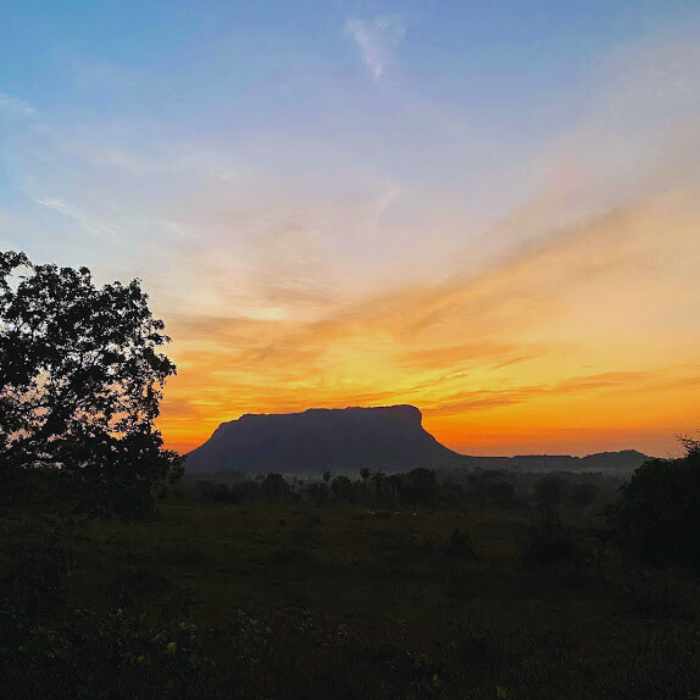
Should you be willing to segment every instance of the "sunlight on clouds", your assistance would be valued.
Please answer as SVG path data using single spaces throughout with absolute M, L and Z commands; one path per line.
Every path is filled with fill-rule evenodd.
M 493 441 L 471 430 L 471 424 L 499 426 L 502 450 L 525 448 L 533 439 L 518 442 L 517 434 L 532 433 L 553 447 L 571 439 L 569 430 L 578 427 L 577 450 L 597 449 L 606 436 L 620 446 L 628 439 L 647 449 L 671 448 L 676 431 L 693 431 L 700 366 L 693 364 L 700 341 L 698 326 L 679 322 L 700 304 L 700 291 L 689 273 L 700 265 L 697 231 L 700 226 L 700 191 L 658 197 L 624 212 L 616 212 L 532 248 L 473 279 L 455 279 L 438 286 L 409 289 L 343 308 L 322 321 L 307 323 L 257 323 L 224 318 L 203 322 L 174 320 L 172 334 L 188 336 L 189 350 L 175 346 L 175 357 L 199 368 L 196 376 L 178 378 L 170 388 L 162 422 L 170 436 L 184 446 L 194 445 L 217 423 L 250 410 L 275 412 L 300 409 L 308 405 L 333 406 L 356 404 L 413 403 L 423 408 L 427 426 L 454 448 L 474 452 L 493 451 Z M 176 413 L 171 424 L 169 407 L 204 391 L 207 398 L 218 400 L 221 411 L 216 416 L 192 406 L 190 414 Z M 672 363 L 668 354 L 669 331 L 676 340 Z M 210 346 L 208 352 L 200 352 L 197 335 Z M 673 256 L 663 254 L 670 246 Z
M 237 122 L 251 86 L 233 82 L 232 106 L 189 129 L 168 118 L 155 123 L 118 114 L 57 118 L 0 92 L 4 132 L 2 167 L 14 176 L 12 210 L 0 222 L 5 247 L 22 247 L 36 260 L 92 265 L 99 280 L 142 276 L 157 315 L 165 319 L 180 373 L 168 386 L 161 424 L 169 444 L 185 450 L 203 441 L 219 423 L 247 412 L 303 410 L 307 407 L 412 403 L 423 409 L 426 426 L 453 448 L 474 453 L 573 451 L 634 447 L 657 453 L 673 449 L 675 433 L 695 431 L 699 382 L 700 234 L 700 84 L 698 44 L 686 29 L 633 44 L 599 64 L 595 87 L 574 119 L 529 142 L 485 127 L 474 129 L 474 105 L 434 101 L 429 87 L 402 75 L 401 86 L 387 82 L 407 29 L 398 16 L 346 20 L 344 31 L 376 86 L 350 78 L 338 67 L 305 63 L 302 79 L 284 64 L 281 97 L 267 90 L 250 121 Z M 119 92 L 147 96 L 152 73 L 124 76 Z M 308 113 L 297 111 L 286 90 L 315 99 Z M 101 91 L 101 73 L 77 75 L 77 83 Z

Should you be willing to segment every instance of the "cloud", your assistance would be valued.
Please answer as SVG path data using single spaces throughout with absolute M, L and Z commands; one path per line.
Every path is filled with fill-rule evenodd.
M 620 426 L 616 439 L 656 430 L 652 447 L 663 443 L 659 435 L 666 428 L 669 446 L 675 433 L 690 430 L 697 385 L 697 350 L 700 334 L 683 321 L 700 300 L 700 291 L 694 287 L 692 272 L 700 263 L 700 248 L 695 235 L 700 218 L 699 197 L 686 192 L 647 199 L 531 245 L 475 276 L 458 276 L 439 284 L 411 286 L 331 308 L 322 319 L 253 320 L 249 318 L 171 316 L 168 331 L 175 339 L 173 354 L 183 371 L 169 386 L 162 427 L 183 445 L 192 446 L 222 421 L 250 411 L 279 412 L 307 407 L 410 402 L 422 408 L 431 429 L 453 446 L 472 451 L 479 440 L 464 427 L 477 419 L 506 432 L 560 430 L 573 443 L 576 428 Z M 191 409 L 189 425 L 183 409 L 176 408 L 178 433 L 172 433 L 166 406 L 182 398 Z M 670 328 L 675 341 L 673 358 L 667 353 Z M 589 432 L 590 448 L 599 447 Z M 191 405 L 192 396 L 206 403 Z
M 44 208 L 31 235 L 0 216 L 0 236 L 33 254 L 74 264 L 94 264 L 99 275 L 142 276 L 175 341 L 171 349 L 181 371 L 168 388 L 162 426 L 171 444 L 194 446 L 215 424 L 244 412 L 294 410 L 310 406 L 412 402 L 421 407 L 438 438 L 468 450 L 489 434 L 491 451 L 509 443 L 515 451 L 551 433 L 565 436 L 570 450 L 615 428 L 626 435 L 672 435 L 695 428 L 697 381 L 670 366 L 697 358 L 700 334 L 693 320 L 700 305 L 697 271 L 700 267 L 699 143 L 698 48 L 673 41 L 668 47 L 646 46 L 612 68 L 587 101 L 590 110 L 532 153 L 527 144 L 513 151 L 515 138 L 494 143 L 500 122 L 482 132 L 467 128 L 469 113 L 438 99 L 427 105 L 405 90 L 401 130 L 395 129 L 395 109 L 376 111 L 371 103 L 348 99 L 342 77 L 335 88 L 339 112 L 323 86 L 317 89 L 328 110 L 312 120 L 257 121 L 246 131 L 181 133 L 177 116 L 154 125 L 115 110 L 108 119 L 83 117 L 69 124 L 43 113 L 32 121 L 33 107 L 0 93 L 0 110 L 14 129 L 0 158 L 14 176 L 12 215 L 21 218 L 24 193 L 30 217 Z M 406 29 L 399 18 L 348 19 L 344 30 L 374 82 L 387 78 Z M 525 184 L 512 188 L 516 174 Z
M 37 113 L 35 108 L 28 103 L 18 98 L 12 96 L 6 93 L 0 92 L 0 113 L 4 113 L 13 116 L 28 118 L 34 117 Z
M 530 358 L 532 355 L 522 353 L 526 348 L 521 345 L 502 343 L 472 341 L 464 344 L 434 347 L 406 352 L 402 354 L 399 360 L 400 364 L 407 369 L 416 369 L 445 366 L 454 368 L 469 365 L 488 363 L 498 367 L 502 367 Z
M 34 201 L 43 207 L 57 212 L 64 216 L 77 222 L 84 231 L 97 238 L 113 238 L 118 235 L 118 231 L 112 226 L 102 221 L 97 217 L 87 212 L 76 206 L 70 204 L 59 198 L 51 197 L 45 198 L 38 198 Z
M 345 24 L 345 31 L 357 45 L 363 60 L 374 80 L 379 81 L 394 58 L 395 51 L 405 35 L 405 26 L 398 16 L 381 16 L 370 20 L 348 19 Z

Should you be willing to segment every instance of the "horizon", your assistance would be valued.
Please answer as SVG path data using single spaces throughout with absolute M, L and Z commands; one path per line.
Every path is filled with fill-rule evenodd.
M 106 2 L 90 8 L 71 3 L 9 3 L 0 36 L 0 249 L 24 250 L 36 262 L 89 267 L 99 282 L 141 277 L 156 317 L 164 319 L 178 373 L 167 384 L 159 425 L 168 446 L 186 453 L 206 441 L 217 426 L 247 413 L 286 413 L 312 408 L 406 404 L 419 407 L 426 431 L 455 452 L 472 455 L 585 454 L 632 449 L 661 457 L 680 454 L 677 435 L 697 435 L 700 376 L 700 234 L 700 5 L 682 0 L 524 4 L 511 0 L 496 7 L 446 7 L 436 2 L 344 2 L 244 7 L 216 0 L 199 7 L 179 0 L 167 3 Z
M 310 412 L 364 410 L 402 408 L 411 408 L 418 411 L 420 418 L 420 425 L 425 429 L 423 422 L 423 415 L 420 407 L 409 404 L 394 404 L 390 405 L 364 406 L 353 405 L 332 407 L 310 407 L 291 412 L 244 413 L 234 419 L 221 422 L 205 440 L 183 454 L 186 456 L 191 452 L 203 446 L 213 437 L 214 433 L 224 426 L 229 425 L 247 417 L 258 417 L 263 418 L 279 416 L 296 416 L 305 414 Z M 608 453 L 615 454 L 621 452 L 640 452 L 632 447 L 610 451 L 606 450 L 598 452 L 576 454 L 570 453 L 555 453 L 491 454 L 469 454 L 456 451 L 457 455 L 469 457 L 580 457 L 593 456 Z M 656 455 L 646 455 L 655 459 Z M 431 435 L 430 430 L 425 430 Z

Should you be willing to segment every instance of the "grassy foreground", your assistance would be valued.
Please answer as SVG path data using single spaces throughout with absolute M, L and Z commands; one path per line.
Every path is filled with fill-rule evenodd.
M 475 509 L 468 512 L 374 512 L 361 507 L 225 506 L 170 502 L 162 507 L 159 521 L 152 523 L 93 522 L 66 530 L 59 541 L 66 576 L 52 588 L 46 581 L 46 562 L 30 558 L 19 565 L 6 552 L 35 552 L 50 558 L 46 535 L 54 525 L 36 526 L 37 516 L 11 512 L 4 520 L 4 576 L 20 587 L 45 586 L 32 612 L 53 642 L 32 631 L 38 649 L 0 649 L 10 670 L 3 690 L 23 686 L 28 696 L 40 689 L 46 673 L 45 698 L 69 689 L 74 697 L 201 697 L 298 698 L 700 698 L 700 636 L 697 587 L 692 578 L 676 573 L 645 572 L 624 567 L 613 549 L 604 550 L 580 523 L 574 534 L 577 553 L 554 565 L 523 562 L 533 514 L 524 509 Z M 54 592 L 60 603 L 47 605 Z

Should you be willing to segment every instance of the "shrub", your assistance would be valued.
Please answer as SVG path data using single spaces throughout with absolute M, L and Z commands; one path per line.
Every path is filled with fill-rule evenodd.
M 622 489 L 620 499 L 610 515 L 620 542 L 627 552 L 649 565 L 659 567 L 675 564 L 700 570 L 700 543 L 697 534 L 700 529 L 700 442 L 685 440 L 686 456 L 676 459 L 651 459 L 636 470 L 631 479 Z

